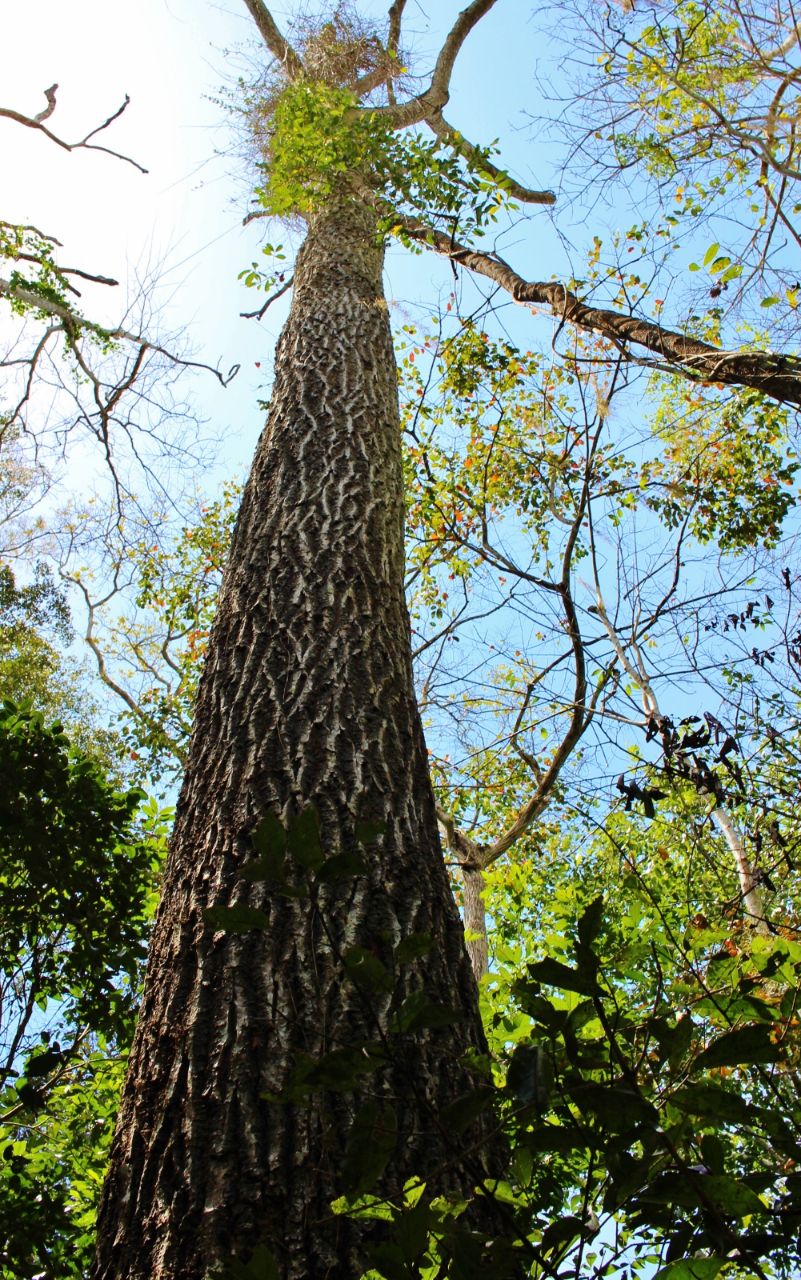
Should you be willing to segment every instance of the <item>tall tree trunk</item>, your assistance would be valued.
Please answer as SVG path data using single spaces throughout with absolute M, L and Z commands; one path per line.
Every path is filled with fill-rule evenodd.
M 376 1193 L 396 1196 L 413 1173 L 427 1180 L 431 1191 L 472 1190 L 493 1155 L 481 1157 L 482 1121 L 458 1145 L 437 1118 L 442 1107 L 476 1083 L 461 1059 L 469 1048 L 483 1049 L 474 982 L 442 859 L 423 737 L 413 692 L 408 621 L 403 594 L 403 498 L 395 365 L 381 278 L 383 257 L 369 213 L 346 202 L 313 219 L 298 259 L 292 309 L 278 347 L 272 405 L 244 496 L 210 646 L 149 963 L 144 996 L 100 1218 L 95 1280 L 203 1280 L 214 1265 L 263 1241 L 274 1251 L 285 1278 L 359 1277 L 364 1260 L 364 1228 L 331 1214 L 357 1097 L 329 1092 L 305 1108 L 267 1100 L 287 1082 L 298 1052 L 314 1056 L 384 1036 L 402 999 L 414 989 L 462 1013 L 455 1024 L 391 1039 L 391 1062 L 362 1087 L 361 1096 L 388 1099 L 397 1111 L 399 1139 Z M 317 806 L 327 854 L 352 846 L 356 820 L 383 820 L 387 830 L 367 852 L 368 872 L 321 888 L 318 901 L 281 897 L 268 884 L 241 880 L 242 867 L 254 857 L 250 833 L 271 810 L 285 821 L 310 801 Z M 366 995 L 343 975 L 341 951 L 358 943 L 390 967 L 393 945 L 412 932 L 432 935 L 430 952 L 398 972 L 393 991 Z M 246 903 L 269 914 L 269 928 L 240 934 L 215 930 L 203 920 L 205 907 Z

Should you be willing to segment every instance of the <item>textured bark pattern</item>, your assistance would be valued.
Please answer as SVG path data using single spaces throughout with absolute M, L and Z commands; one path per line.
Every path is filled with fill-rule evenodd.
M 400 1118 L 397 1152 L 381 1190 L 391 1195 L 414 1172 L 439 1189 L 473 1186 L 482 1172 L 474 1154 L 464 1163 L 435 1117 L 438 1109 L 475 1083 L 456 1059 L 470 1046 L 483 1047 L 473 979 L 441 854 L 422 732 L 414 697 L 403 583 L 403 499 L 395 369 L 374 226 L 360 210 L 344 209 L 316 219 L 298 259 L 293 307 L 278 347 L 273 401 L 243 501 L 201 688 L 192 745 L 151 952 L 145 993 L 102 1210 L 94 1280 L 203 1280 L 211 1266 L 264 1240 L 275 1253 L 286 1278 L 358 1277 L 364 1250 L 354 1226 L 330 1215 L 355 1099 L 333 1094 L 309 1109 L 270 1104 L 261 1095 L 280 1090 L 298 1050 L 315 1056 L 375 1035 L 406 993 L 422 987 L 433 1001 L 462 1008 L 467 1016 L 454 1027 L 421 1033 L 364 1092 L 391 1099 Z M 312 800 L 319 808 L 327 853 L 350 843 L 356 818 L 386 821 L 386 833 L 369 854 L 369 874 L 331 885 L 318 910 L 240 879 L 241 867 L 255 856 L 248 836 L 267 810 L 286 818 Z M 436 939 L 430 955 L 403 970 L 397 991 L 367 1003 L 343 976 L 336 952 L 358 942 L 385 959 L 399 938 L 424 929 Z M 270 929 L 236 936 L 203 926 L 202 909 L 238 902 L 268 911 Z

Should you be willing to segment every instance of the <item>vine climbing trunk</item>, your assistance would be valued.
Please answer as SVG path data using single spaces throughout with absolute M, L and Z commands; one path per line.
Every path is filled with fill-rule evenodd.
M 407 614 L 403 594 L 403 498 L 395 364 L 382 285 L 382 252 L 370 212 L 351 200 L 312 218 L 297 264 L 292 309 L 277 350 L 273 400 L 242 503 L 201 686 L 192 742 L 150 954 L 145 990 L 99 1221 L 95 1280 L 198 1280 L 262 1243 L 272 1251 L 285 1280 L 361 1275 L 372 1225 L 333 1215 L 355 1111 L 371 1099 L 383 1108 L 377 1137 L 390 1151 L 373 1193 L 398 1199 L 405 1180 L 417 1175 L 435 1192 L 470 1192 L 494 1163 L 492 1135 L 482 1120 L 455 1145 L 441 1110 L 477 1082 L 463 1059 L 483 1047 L 474 983 L 441 854 L 425 746 L 413 691 Z M 269 812 L 288 822 L 308 804 L 316 806 L 326 855 L 352 849 L 357 822 L 384 823 L 384 831 L 364 849 L 362 873 L 322 882 L 309 897 L 290 897 L 271 881 L 242 879 L 243 867 L 254 859 L 252 833 Z M 299 1064 L 356 1048 L 375 1069 L 353 1089 L 318 1091 L 296 1102 L 277 1099 Z M 267 927 L 232 933 L 208 922 L 205 909 L 234 904 L 265 912 Z M 426 953 L 399 965 L 392 949 L 406 936 L 431 935 Z M 416 991 L 420 1016 L 397 1020 L 401 1004 Z M 392 980 L 360 980 L 376 961 Z

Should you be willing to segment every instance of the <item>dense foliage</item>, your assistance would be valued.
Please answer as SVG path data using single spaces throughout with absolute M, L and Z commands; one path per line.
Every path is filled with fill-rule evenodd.
M 0 1274 L 9 1280 L 38 1275 L 62 1277 L 83 1275 L 103 1157 L 120 1082 L 118 1062 L 128 1043 L 135 1014 L 146 927 L 153 906 L 154 878 L 160 848 L 157 812 L 142 810 L 142 792 L 121 791 L 98 762 L 73 747 L 58 724 L 48 725 L 40 713 L 7 701 L 0 708 L 0 840 L 3 855 L 0 882 Z

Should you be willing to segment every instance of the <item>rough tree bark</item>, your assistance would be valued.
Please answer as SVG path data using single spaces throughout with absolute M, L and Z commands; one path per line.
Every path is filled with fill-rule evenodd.
M 459 1060 L 467 1048 L 483 1048 L 474 983 L 442 858 L 425 748 L 412 685 L 408 619 L 403 594 L 403 499 L 395 364 L 382 285 L 382 255 L 371 215 L 350 203 L 314 218 L 298 260 L 292 310 L 278 347 L 273 401 L 244 497 L 201 688 L 191 749 L 152 946 L 142 1010 L 99 1222 L 96 1280 L 203 1280 L 212 1266 L 263 1241 L 276 1253 L 283 1277 L 360 1276 L 364 1245 L 355 1226 L 331 1214 L 355 1100 L 335 1094 L 307 1109 L 267 1101 L 263 1095 L 281 1090 L 299 1050 L 315 1057 L 385 1032 L 400 1000 L 414 988 L 463 1013 L 455 1026 L 419 1032 L 365 1090 L 392 1101 L 398 1116 L 398 1142 L 378 1192 L 394 1196 L 413 1173 L 435 1190 L 471 1190 L 482 1177 L 484 1156 L 459 1157 L 436 1115 L 475 1081 Z M 318 903 L 284 898 L 239 877 L 253 853 L 249 835 L 268 810 L 286 819 L 311 800 L 316 804 L 328 853 L 352 844 L 356 819 L 383 820 L 387 831 L 369 851 L 367 875 L 331 884 Z M 358 988 L 344 981 L 338 952 L 359 943 L 388 963 L 393 943 L 422 930 L 435 940 L 430 954 L 401 971 L 394 991 L 366 1006 Z M 268 912 L 270 929 L 237 935 L 204 924 L 204 908 L 237 903 Z

